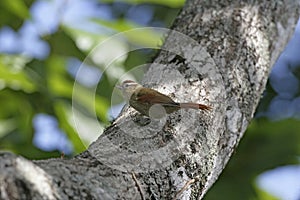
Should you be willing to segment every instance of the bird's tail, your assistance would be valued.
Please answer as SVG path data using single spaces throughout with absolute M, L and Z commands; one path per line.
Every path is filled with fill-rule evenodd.
M 212 108 L 212 107 L 207 105 L 195 103 L 180 103 L 180 107 L 183 108 L 187 108 L 198 109 L 206 111 L 210 111 Z

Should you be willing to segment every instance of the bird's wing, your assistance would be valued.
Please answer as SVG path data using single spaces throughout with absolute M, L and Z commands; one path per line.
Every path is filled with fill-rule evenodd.
M 152 104 L 153 104 L 172 105 L 177 104 L 169 97 L 159 92 L 152 89 L 146 88 L 142 88 L 138 93 L 136 96 L 137 100 L 140 102 Z

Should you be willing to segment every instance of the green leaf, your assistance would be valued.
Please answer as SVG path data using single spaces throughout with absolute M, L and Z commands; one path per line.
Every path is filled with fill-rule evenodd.
M 167 6 L 175 8 L 178 8 L 183 6 L 185 2 L 185 0 L 122 0 L 122 2 L 124 2 L 134 4 L 139 4 L 144 3 L 155 4 Z M 102 2 L 108 3 L 115 2 L 119 2 L 115 0 L 102 0 Z
M 57 55 L 71 57 L 76 57 L 80 60 L 84 60 L 86 56 L 77 46 L 75 42 L 63 29 L 60 29 L 50 37 L 45 37 L 46 41 L 50 44 L 51 48 L 51 54 L 53 55 Z
M 61 28 L 71 37 L 73 41 L 76 41 L 76 44 L 80 50 L 84 51 L 85 53 L 89 53 L 92 49 L 102 41 L 106 39 L 110 36 L 109 35 L 99 32 L 101 33 L 93 33 L 82 30 L 72 28 L 64 26 Z
M 277 198 L 265 191 L 256 186 L 255 186 L 257 197 L 257 199 L 262 200 L 279 200 L 279 198 Z
M 206 200 L 215 199 L 229 199 L 233 200 L 248 199 L 259 199 L 259 195 L 255 187 L 255 180 L 258 175 L 267 170 L 272 169 L 278 166 L 298 163 L 298 157 L 300 153 L 300 133 L 299 135 L 300 125 L 299 120 L 291 119 L 274 122 L 271 122 L 266 119 L 257 119 L 252 122 L 240 144 L 235 155 L 231 159 L 219 179 L 207 194 L 204 199 Z M 232 190 L 232 188 L 238 188 L 238 190 Z
M 17 16 L 18 16 L 23 19 L 29 18 L 30 14 L 29 15 L 29 11 L 26 5 L 23 0 L 1 0 L 1 7 L 4 8 L 12 13 L 13 13 Z
M 77 84 L 76 90 L 73 94 L 73 102 L 77 104 L 84 108 L 84 109 L 90 113 L 94 113 L 95 112 L 97 116 L 101 119 L 102 122 L 107 123 L 108 121 L 107 116 L 107 112 L 109 105 L 108 100 L 104 98 L 97 95 L 93 96 L 93 91 L 90 91 L 82 86 L 78 85 Z
M 69 105 L 66 103 L 62 101 L 56 101 L 54 105 L 55 109 L 56 117 L 58 118 L 60 126 L 66 133 L 68 137 L 68 139 L 72 142 L 75 152 L 75 153 L 79 153 L 87 149 L 81 140 L 81 139 L 73 128 L 70 124 L 69 122 L 67 108 Z
M 16 120 L 12 118 L 11 119 L 1 120 L 0 121 L 0 139 L 8 134 L 16 128 Z
M 90 91 L 89 89 L 82 86 L 77 83 L 76 91 L 73 91 L 74 84 L 74 80 L 69 78 L 65 69 L 65 60 L 58 56 L 53 56 L 48 59 L 48 65 L 47 63 L 48 71 L 48 86 L 50 91 L 54 97 L 63 97 L 72 100 L 80 105 L 86 109 L 90 113 L 96 112 L 97 116 L 104 122 L 108 121 L 106 116 L 107 110 L 109 105 L 106 99 L 97 95 L 96 94 L 94 99 L 94 91 Z
M 124 36 L 132 43 L 136 45 L 145 46 L 157 47 L 157 48 L 162 45 L 163 39 L 161 34 L 154 31 L 150 29 L 141 27 L 138 25 L 132 22 L 125 20 L 109 21 L 101 20 L 98 19 L 93 21 L 97 22 L 103 26 L 110 28 L 116 31 L 117 32 L 123 32 Z M 134 31 L 130 31 L 130 30 L 136 28 L 141 28 Z
M 0 89 L 5 88 L 3 87 L 8 87 L 15 90 L 22 90 L 27 93 L 31 93 L 35 91 L 36 87 L 22 69 L 23 68 L 13 67 L 8 63 L 5 61 L 8 59 L 13 58 L 9 56 L 8 57 L 2 56 L 0 58 Z M 15 67 L 16 63 L 14 63 Z

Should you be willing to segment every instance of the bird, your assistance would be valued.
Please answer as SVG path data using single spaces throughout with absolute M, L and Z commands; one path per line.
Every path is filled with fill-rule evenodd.
M 121 91 L 124 97 L 129 103 L 129 105 L 142 114 L 149 117 L 150 115 L 151 108 L 157 105 L 159 109 L 164 108 L 166 113 L 169 114 L 184 108 L 191 109 L 201 110 L 205 111 L 209 111 L 213 108 L 207 105 L 196 103 L 182 103 L 176 102 L 170 97 L 153 89 L 144 87 L 140 84 L 134 81 L 130 80 L 126 80 L 122 82 L 122 84 L 117 86 Z

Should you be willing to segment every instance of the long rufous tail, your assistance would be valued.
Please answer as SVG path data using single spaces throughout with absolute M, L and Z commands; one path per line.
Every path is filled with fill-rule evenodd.
M 180 107 L 182 108 L 186 108 L 199 109 L 206 111 L 208 111 L 212 109 L 212 108 L 213 107 L 209 106 L 203 104 L 193 103 L 180 103 Z

